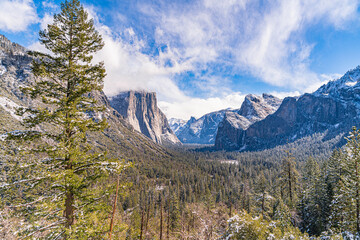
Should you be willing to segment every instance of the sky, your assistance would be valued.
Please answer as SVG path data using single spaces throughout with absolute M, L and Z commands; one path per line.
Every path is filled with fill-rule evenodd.
M 360 0 L 153 0 L 83 0 L 82 2 L 103 38 L 106 46 L 94 56 L 96 61 L 104 61 L 107 73 L 104 85 L 104 92 L 110 97 L 127 90 L 143 90 L 156 92 L 160 109 L 170 118 L 174 117 L 187 120 L 192 116 L 199 117 L 210 112 L 228 108 L 239 108 L 246 94 L 255 94 L 270 93 L 279 97 L 294 96 L 313 91 L 328 81 L 339 77 L 360 64 Z M 38 41 L 38 32 L 52 22 L 53 14 L 60 12 L 60 0 L 0 0 L 0 33 L 13 41 L 33 50 L 47 51 Z

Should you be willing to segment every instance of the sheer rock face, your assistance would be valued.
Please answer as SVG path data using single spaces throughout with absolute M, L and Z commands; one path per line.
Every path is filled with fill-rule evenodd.
M 215 148 L 219 150 L 223 149 L 226 150 L 238 150 L 245 145 L 240 145 L 245 130 L 247 129 L 253 124 L 265 118 L 270 114 L 274 113 L 277 109 L 281 103 L 281 100 L 271 95 L 267 94 L 263 94 L 262 96 L 258 96 L 253 94 L 248 94 L 245 98 L 240 110 L 226 113 L 223 119 L 219 124 L 215 142 Z
M 171 129 L 168 122 L 166 117 L 157 106 L 157 101 L 155 92 L 133 91 L 126 91 L 128 92 L 123 92 L 115 96 L 110 99 L 110 105 L 116 110 L 132 125 L 134 129 L 148 137 L 154 141 L 161 144 L 176 144 L 181 143 Z
M 324 141 L 332 138 L 340 134 L 345 134 L 350 131 L 352 126 L 360 127 L 360 66 L 347 72 L 344 76 L 339 79 L 331 81 L 320 88 L 312 94 L 306 93 L 299 97 L 289 97 L 285 98 L 277 111 L 260 121 L 254 123 L 247 128 L 233 134 L 232 143 L 234 143 L 232 150 L 259 150 L 273 147 L 295 141 L 295 140 L 318 133 L 325 133 Z M 220 149 L 224 149 L 224 145 L 218 145 Z
M 0 34 L 0 136 L 7 132 L 21 130 L 24 128 L 21 124 L 21 117 L 15 114 L 17 107 L 39 106 L 42 103 L 38 100 L 31 100 L 22 93 L 20 89 L 21 86 L 30 86 L 34 83 L 35 79 L 31 71 L 31 67 L 32 57 L 27 54 L 27 49 L 9 40 L 4 36 Z M 116 157 L 120 156 L 132 158 L 135 156 L 139 157 L 150 158 L 159 157 L 168 154 L 166 149 L 150 140 L 142 134 L 134 131 L 132 126 L 114 109 L 110 106 L 107 96 L 102 92 L 94 92 L 89 94 L 96 99 L 98 104 L 105 106 L 105 112 L 95 114 L 89 112 L 89 116 L 98 119 L 106 118 L 109 126 L 103 133 L 89 133 L 89 139 L 90 143 L 102 149 L 106 149 L 111 157 Z M 35 129 L 42 131 L 41 126 L 40 129 Z

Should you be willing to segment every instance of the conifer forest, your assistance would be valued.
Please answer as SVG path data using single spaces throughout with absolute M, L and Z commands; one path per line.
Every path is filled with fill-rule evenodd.
M 212 112 L 201 118 L 182 121 L 168 120 L 158 107 L 155 93 L 133 90 L 114 96 L 103 91 L 108 74 L 106 60 L 97 56 L 106 46 L 108 37 L 99 27 L 99 20 L 87 5 L 77 0 L 66 0 L 57 6 L 58 11 L 37 35 L 43 51 L 25 48 L 0 35 L 0 70 L 0 239 L 67 239 L 161 240 L 172 239 L 190 240 L 235 239 L 253 240 L 334 239 L 360 239 L 360 130 L 356 82 L 360 80 L 359 67 L 348 72 L 341 78 L 331 81 L 314 92 L 282 99 L 266 94 L 258 96 L 252 94 L 245 96 L 240 109 Z

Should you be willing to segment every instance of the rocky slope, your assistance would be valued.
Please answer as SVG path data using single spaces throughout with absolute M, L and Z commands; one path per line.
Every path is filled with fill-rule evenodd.
M 128 121 L 133 127 L 137 131 L 142 133 L 154 141 L 160 144 L 176 144 L 181 143 L 171 129 L 169 125 L 168 121 L 166 117 L 157 106 L 156 93 L 152 92 L 136 91 L 127 91 L 110 98 L 110 105 Z
M 264 119 L 253 124 L 239 134 L 233 143 L 237 150 L 257 150 L 274 147 L 274 146 L 291 142 L 316 133 L 325 133 L 324 140 L 330 139 L 340 134 L 346 133 L 350 131 L 352 126 L 360 126 L 360 66 L 349 71 L 341 78 L 330 82 L 324 85 L 312 94 L 307 93 L 299 97 L 286 97 L 277 111 Z
M 20 92 L 20 86 L 27 85 L 31 85 L 35 79 L 31 72 L 30 66 L 32 59 L 27 53 L 25 48 L 10 41 L 2 35 L 0 35 L 0 135 L 10 131 L 19 130 L 24 129 L 21 125 L 21 118 L 15 114 L 15 109 L 20 106 L 36 106 L 39 102 L 30 100 Z M 110 127 L 100 134 L 89 134 L 89 140 L 97 147 L 106 149 L 110 156 L 119 157 L 125 157 L 133 159 L 158 159 L 169 154 L 167 150 L 152 141 L 140 133 L 134 131 L 132 126 L 114 109 L 110 105 L 109 101 L 103 92 L 98 93 L 93 93 L 94 97 L 98 100 L 98 104 L 105 105 L 106 109 L 103 113 L 97 116 L 92 116 L 100 118 L 106 117 Z
M 281 100 L 271 95 L 267 94 L 263 94 L 262 96 L 258 96 L 253 94 L 248 94 L 245 98 L 243 103 L 241 107 L 238 111 L 231 112 L 227 112 L 222 120 L 219 124 L 215 142 L 215 149 L 236 150 L 240 149 L 240 144 L 239 146 L 240 139 L 243 135 L 243 132 L 253 124 L 265 118 L 270 114 L 274 113 L 277 109 L 281 103 Z
M 225 112 L 229 111 L 231 110 L 222 110 L 220 111 L 213 112 L 205 115 L 198 119 L 191 117 L 187 122 L 183 120 L 177 119 L 173 119 L 170 121 L 170 125 L 173 130 L 178 138 L 182 143 L 195 144 L 214 144 L 217 131 L 218 125 L 222 120 L 224 116 Z
M 198 119 L 191 117 L 191 119 L 184 123 L 184 120 L 176 119 L 171 119 L 170 124 L 171 127 L 179 139 L 182 143 L 199 144 L 215 144 L 218 149 L 222 149 L 223 147 L 231 149 L 233 148 L 232 143 L 236 140 L 237 131 L 245 129 L 251 124 L 264 118 L 275 111 L 280 104 L 281 100 L 269 94 L 264 94 L 260 97 L 249 93 L 245 98 L 241 108 L 233 110 L 227 109 L 209 113 Z M 220 132 L 219 138 L 216 140 L 218 133 L 218 128 Z

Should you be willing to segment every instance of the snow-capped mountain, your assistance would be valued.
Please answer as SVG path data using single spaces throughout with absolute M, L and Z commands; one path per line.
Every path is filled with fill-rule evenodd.
M 360 127 L 360 66 L 349 71 L 342 77 L 336 80 L 331 81 L 321 87 L 313 93 L 306 93 L 299 97 L 288 97 L 284 99 L 278 110 L 264 119 L 251 125 L 247 129 L 238 132 L 231 142 L 236 150 L 258 150 L 273 147 L 277 145 L 292 142 L 298 139 L 318 133 L 325 133 L 324 140 L 332 138 L 341 134 L 347 133 L 351 130 L 352 126 Z M 226 149 L 224 146 L 218 149 Z
M 177 132 L 181 131 L 184 126 L 186 125 L 187 121 L 182 119 L 172 118 L 171 117 L 168 121 L 171 128 L 174 133 L 177 134 Z
M 222 141 L 228 141 L 224 135 L 230 136 L 231 134 L 235 133 L 234 129 L 230 129 L 231 127 L 243 129 L 251 125 L 251 124 L 264 118 L 275 111 L 280 104 L 281 100 L 269 94 L 263 94 L 261 97 L 253 94 L 249 94 L 245 98 L 241 108 L 233 110 L 227 109 L 209 113 L 197 119 L 193 117 L 184 124 L 183 120 L 174 119 L 170 121 L 170 126 L 178 137 L 180 141 L 184 143 L 203 144 L 216 144 L 216 140 L 220 146 Z M 224 131 L 229 131 L 228 133 L 222 133 Z M 229 129 L 225 127 L 229 125 Z M 217 135 L 220 137 L 217 139 Z M 219 135 L 218 131 L 221 132 Z
M 243 131 L 256 122 L 261 120 L 267 117 L 268 115 L 273 113 L 277 110 L 281 103 L 281 100 L 271 95 L 265 93 L 261 96 L 259 96 L 252 94 L 247 95 L 244 100 L 240 109 L 236 111 L 226 113 L 224 118 L 219 124 L 215 142 L 215 149 L 221 149 L 232 150 L 239 149 L 238 141 Z
M 197 144 L 214 144 L 219 122 L 221 122 L 224 116 L 225 112 L 232 110 L 219 110 L 221 111 L 212 112 L 205 115 L 197 119 L 192 117 L 188 121 L 173 119 L 169 122 L 172 129 L 182 143 Z

